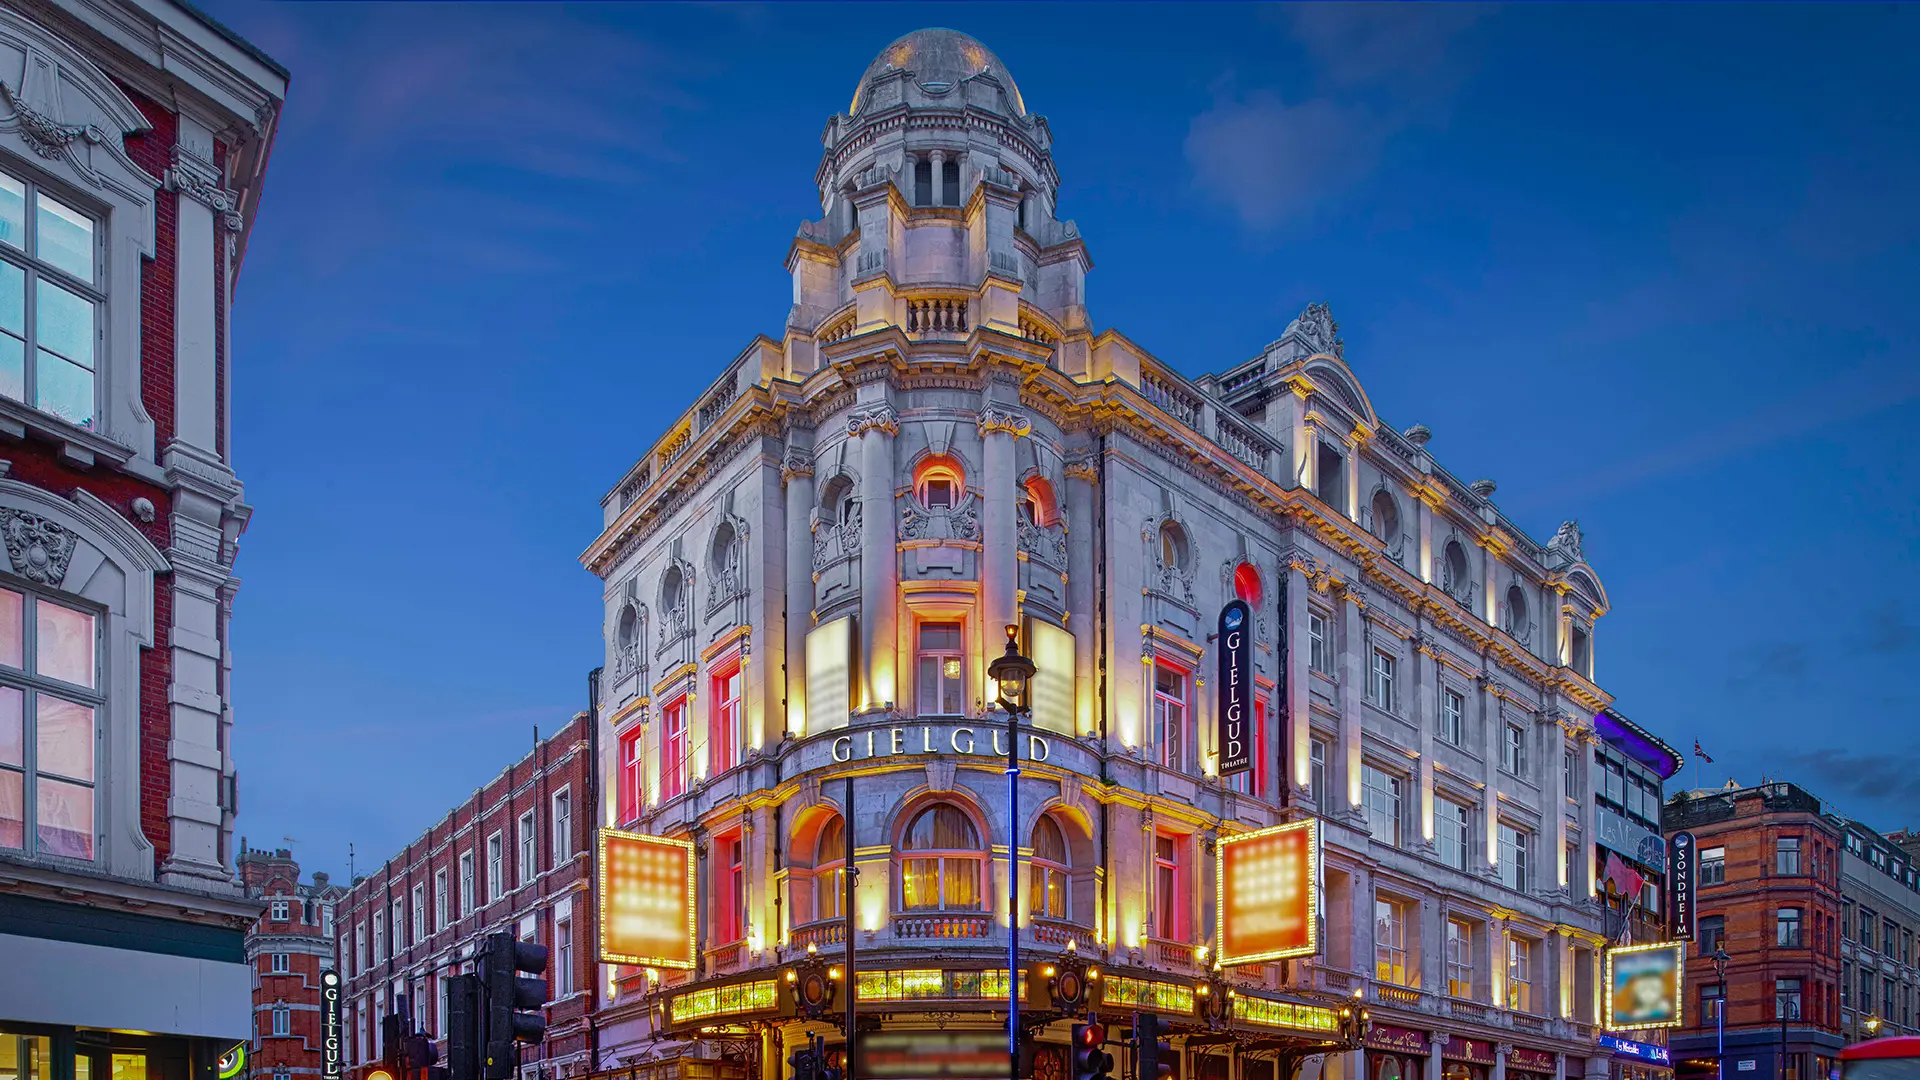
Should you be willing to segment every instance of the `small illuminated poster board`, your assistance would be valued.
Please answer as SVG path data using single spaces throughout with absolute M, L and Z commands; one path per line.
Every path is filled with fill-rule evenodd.
M 1320 836 L 1317 819 L 1307 820 L 1222 838 L 1218 842 L 1216 924 L 1219 964 L 1229 966 L 1311 955 L 1318 951 L 1319 857 Z
M 1646 945 L 1618 947 L 1608 951 L 1606 962 L 1606 1004 L 1605 1027 L 1613 1031 L 1678 1027 L 1682 1025 L 1684 950 L 1685 942 L 1671 941 Z
M 600 962 L 686 970 L 695 968 L 695 861 L 693 844 L 687 840 L 602 829 L 599 834 L 600 916 Z

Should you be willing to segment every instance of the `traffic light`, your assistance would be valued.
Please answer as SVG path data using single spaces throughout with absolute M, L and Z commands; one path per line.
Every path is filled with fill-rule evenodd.
M 403 1040 L 403 1054 L 401 1064 L 409 1075 L 421 1070 L 431 1070 L 439 1064 L 439 1054 L 431 1039 L 424 1034 L 411 1034 Z
M 479 1080 L 479 1051 L 480 1047 L 481 995 L 479 979 L 473 975 L 449 976 L 445 981 L 447 1000 L 447 1080 Z
M 381 1052 L 382 1062 L 396 1077 L 403 1067 L 404 1055 L 404 1040 L 408 1033 L 403 1026 L 403 1019 L 398 1011 L 381 1018 Z
M 507 931 L 489 936 L 481 964 L 485 998 L 484 1080 L 512 1080 L 518 1066 L 517 1042 L 538 1042 L 545 1036 L 546 1022 L 540 1011 L 548 999 L 548 982 L 542 976 L 547 969 L 549 952 L 545 946 L 517 940 Z
M 1136 1075 L 1132 1080 L 1168 1080 L 1173 1074 L 1174 1051 L 1164 1036 L 1163 1020 L 1156 1014 L 1144 1013 L 1138 1015 L 1135 1022 L 1136 1046 Z
M 1113 1057 L 1105 1051 L 1106 1027 L 1098 1023 L 1073 1024 L 1071 1040 L 1071 1080 L 1109 1080 L 1114 1061 Z
M 821 1064 L 813 1037 L 809 1037 L 807 1044 L 790 1055 L 788 1062 L 792 1069 L 792 1080 L 821 1080 Z

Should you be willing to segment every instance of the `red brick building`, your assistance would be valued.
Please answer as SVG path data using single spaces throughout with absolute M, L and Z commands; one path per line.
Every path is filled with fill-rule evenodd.
M 418 1028 L 432 1035 L 446 1054 L 446 976 L 475 972 L 478 950 L 487 935 L 505 930 L 550 947 L 547 1040 L 522 1049 L 523 1075 L 553 1077 L 584 1073 L 589 1051 L 589 1018 L 594 1006 L 593 838 L 597 815 L 592 721 L 580 713 L 373 871 L 355 880 L 336 916 L 334 930 L 339 966 L 347 981 L 343 1014 L 351 1076 L 362 1077 L 382 1055 L 380 1021 L 403 1001 Z
M 334 912 L 348 890 L 330 883 L 326 873 L 316 871 L 311 882 L 302 884 L 299 866 L 288 850 L 248 850 L 243 840 L 238 866 L 246 894 L 265 906 L 246 937 L 246 958 L 254 973 L 254 1031 L 248 1064 L 250 1075 L 267 1080 L 309 1080 L 322 1074 L 321 972 L 334 968 Z
M 238 540 L 250 520 L 230 435 L 230 309 L 288 84 L 287 70 L 189 4 L 157 0 L 12 0 L 0 10 L 0 534 L 6 554 L 0 565 L 0 1060 L 46 1060 L 51 1074 L 166 1080 L 209 1077 L 220 1054 L 251 1035 L 252 977 L 243 938 L 260 910 L 234 878 L 232 840 L 237 800 L 228 632 Z
M 1717 1076 L 1716 1010 L 1725 1002 L 1725 1076 L 1753 1075 L 1754 1080 L 1814 1080 L 1826 1077 L 1841 1046 L 1841 831 L 1817 798 L 1792 783 L 1774 782 L 1753 787 L 1682 793 L 1666 803 L 1662 821 L 1669 839 L 1679 830 L 1693 833 L 1697 855 L 1697 934 L 1686 963 L 1686 1025 L 1669 1040 L 1681 1076 Z M 1728 956 L 1723 982 L 1712 957 L 1722 947 Z

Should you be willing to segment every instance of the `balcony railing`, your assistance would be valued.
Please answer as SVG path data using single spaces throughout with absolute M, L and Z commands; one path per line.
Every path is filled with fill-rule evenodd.
M 1547 1026 L 1545 1019 L 1527 1014 L 1519 1013 L 1514 1013 L 1510 1015 L 1511 1024 L 1515 1029 L 1534 1033 L 1545 1033 Z
M 951 913 L 929 914 L 904 913 L 895 915 L 892 921 L 897 936 L 906 939 L 987 939 L 991 932 L 991 924 L 988 915 Z
M 1420 990 L 1389 984 L 1375 983 L 1375 999 L 1380 1003 L 1412 1010 L 1419 1010 L 1423 1008 L 1423 995 Z
M 845 925 L 843 920 L 832 919 L 813 922 L 795 928 L 790 932 L 789 941 L 793 947 L 804 950 L 810 945 L 823 950 L 829 946 L 843 945 L 845 940 Z
M 965 335 L 969 329 L 968 301 L 964 298 L 927 298 L 923 299 L 910 299 L 907 303 L 907 332 L 916 335 Z
M 708 954 L 711 958 L 713 971 L 717 973 L 731 972 L 742 967 L 746 956 L 745 941 L 736 941 L 731 943 L 709 947 Z
M 1151 941 L 1151 954 L 1157 963 L 1164 966 L 1186 969 L 1192 969 L 1195 965 L 1195 952 L 1193 944 L 1156 939 Z
M 1459 999 L 1448 999 L 1448 1013 L 1456 1018 L 1480 1021 L 1485 1021 L 1489 1013 L 1489 1006 Z
M 1092 929 L 1066 921 L 1036 916 L 1031 918 L 1028 930 L 1032 940 L 1042 944 L 1064 947 L 1069 941 L 1073 942 L 1076 949 L 1084 953 L 1090 953 L 1098 948 L 1098 943 Z
M 1266 443 L 1249 427 L 1227 418 L 1232 414 L 1216 410 L 1216 441 L 1237 459 L 1245 463 L 1264 475 L 1268 469 L 1269 449 Z
M 1141 392 L 1144 397 L 1190 427 L 1198 429 L 1201 406 L 1199 398 L 1167 379 L 1144 370 L 1141 373 Z

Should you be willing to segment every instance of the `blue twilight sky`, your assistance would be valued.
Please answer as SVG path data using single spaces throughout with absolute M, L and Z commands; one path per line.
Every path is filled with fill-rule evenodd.
M 1697 737 L 1717 760 L 1698 781 L 1790 776 L 1883 829 L 1920 824 L 1920 558 L 1920 303 L 1920 6 L 1299 6 L 660 6 L 251 4 L 211 0 L 212 11 L 295 74 L 235 312 L 235 456 L 258 515 L 243 542 L 234 642 L 243 833 L 258 847 L 291 839 L 306 868 L 343 873 L 352 841 L 362 869 L 395 850 L 579 707 L 600 651 L 598 584 L 576 561 L 599 527 L 598 498 L 755 332 L 779 333 L 791 294 L 781 261 L 797 222 L 820 213 L 812 183 L 824 122 L 887 42 L 927 23 L 955 25 L 994 48 L 1056 135 L 1063 216 L 1077 220 L 1094 256 L 1090 312 L 1191 375 L 1254 356 L 1308 300 L 1331 303 L 1353 366 L 1389 424 L 1431 426 L 1433 451 L 1460 476 L 1497 479 L 1496 502 L 1540 539 L 1576 517 L 1615 607 L 1596 632 L 1597 673 L 1625 712 L 1687 750 Z

